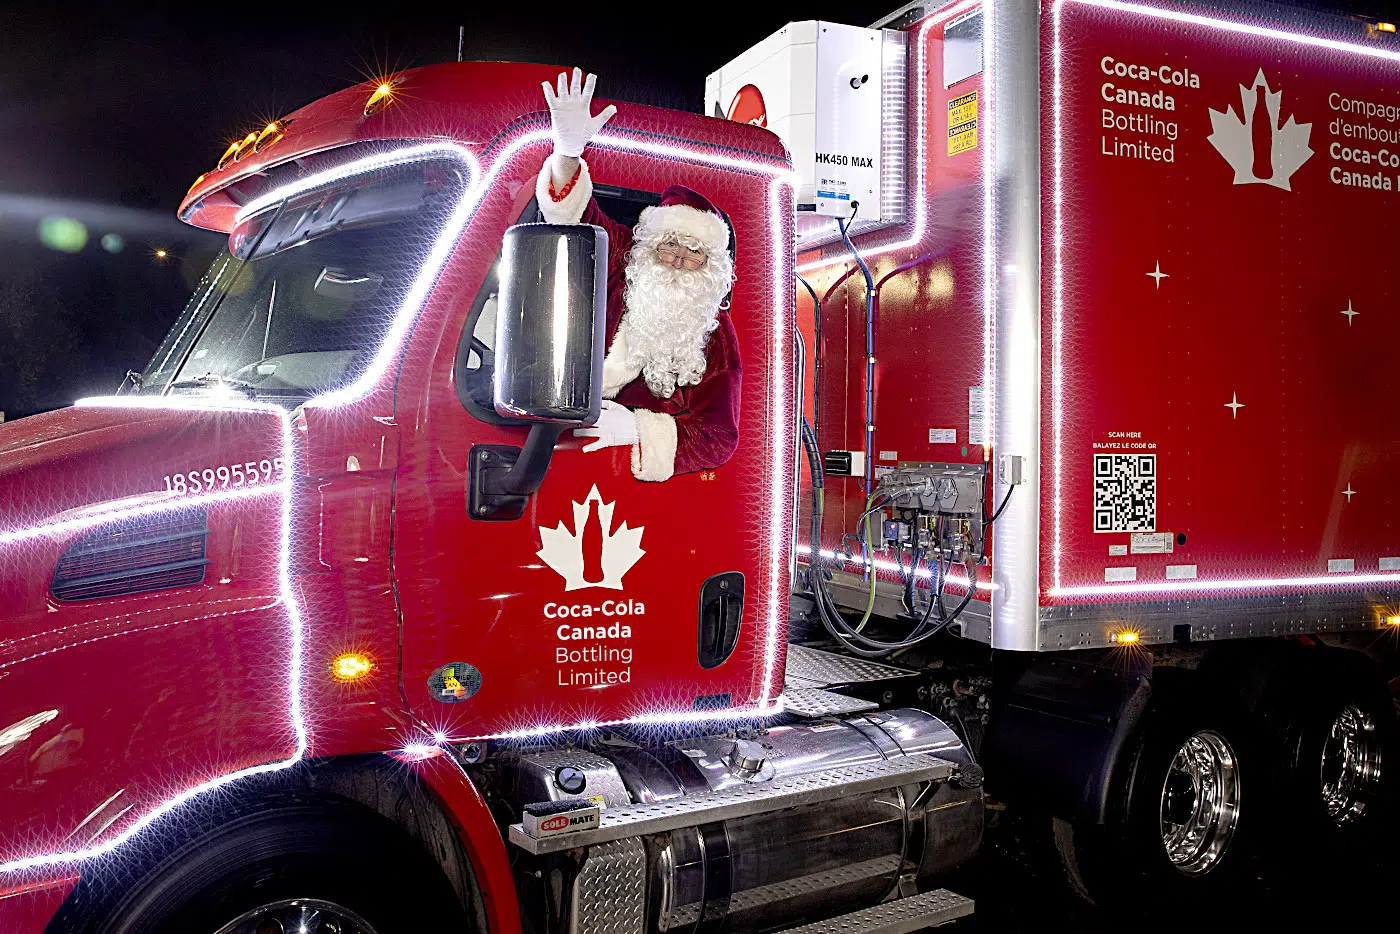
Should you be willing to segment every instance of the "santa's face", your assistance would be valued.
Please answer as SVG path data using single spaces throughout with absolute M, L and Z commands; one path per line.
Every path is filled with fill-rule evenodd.
M 696 241 L 683 235 L 667 232 L 652 237 L 638 236 L 628 256 L 624 297 L 626 309 L 618 334 L 626 333 L 627 365 L 640 371 L 652 393 L 666 399 L 680 386 L 699 384 L 707 366 L 706 345 L 717 324 L 720 303 L 730 289 L 732 268 L 726 256 L 709 254 Z

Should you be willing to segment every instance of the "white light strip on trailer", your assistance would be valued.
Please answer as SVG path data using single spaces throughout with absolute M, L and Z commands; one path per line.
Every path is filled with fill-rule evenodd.
M 1368 573 L 1352 573 L 1279 578 L 1188 581 L 1139 582 L 1121 585 L 1095 585 L 1055 588 L 1049 592 L 1056 596 L 1072 596 L 1138 594 L 1177 594 L 1183 591 L 1202 593 L 1218 591 L 1263 590 L 1291 587 L 1324 587 L 1338 589 L 1359 585 L 1383 583 L 1400 584 L 1400 574 Z M 1131 609 L 1130 605 L 1125 605 L 1124 611 Z
M 852 565 L 862 569 L 871 565 L 877 570 L 893 573 L 902 572 L 899 564 L 892 561 L 876 559 L 872 561 L 860 557 L 850 556 L 823 548 L 821 555 L 824 559 L 833 560 L 840 559 L 845 565 Z M 948 583 L 965 588 L 969 582 L 966 576 L 949 573 L 943 576 Z M 979 580 L 977 587 L 979 591 L 993 591 L 997 586 L 990 582 Z M 933 575 L 931 571 L 919 567 L 914 574 L 920 578 L 932 579 Z M 797 545 L 798 554 L 811 556 L 811 548 L 807 545 Z M 908 569 L 903 569 L 906 574 Z
M 130 397 L 80 399 L 78 406 L 275 413 L 282 420 L 283 481 L 248 494 L 279 492 L 283 493 L 279 579 L 291 633 L 290 715 L 296 746 L 290 758 L 233 772 L 197 785 L 163 801 L 105 844 L 81 849 L 0 862 L 0 874 L 76 862 L 108 853 L 196 796 L 245 777 L 282 770 L 302 759 L 308 747 L 301 688 L 304 647 L 303 623 L 290 580 L 291 480 L 295 466 L 290 415 L 279 407 L 252 402 L 229 403 L 204 397 Z M 548 131 L 535 131 L 518 137 L 502 151 L 483 179 L 474 155 L 458 144 L 440 143 L 413 146 L 364 158 L 304 179 L 250 202 L 238 214 L 239 221 L 288 197 L 353 176 L 436 157 L 457 157 L 468 164 L 471 182 L 428 255 L 372 363 L 355 383 L 309 400 L 306 405 L 334 409 L 361 399 L 382 380 L 472 214 L 501 170 L 524 146 L 550 139 Z M 782 186 L 794 186 L 791 170 L 774 164 L 713 153 L 707 149 L 637 140 L 609 132 L 595 137 L 594 145 L 769 176 L 770 243 L 781 246 L 785 220 L 780 210 Z M 764 692 L 759 708 L 722 711 L 668 711 L 611 722 L 660 725 L 771 716 L 781 710 L 781 702 L 770 702 L 769 683 L 775 671 L 782 629 L 781 598 L 770 594 L 764 653 Z M 44 535 L 64 534 L 99 523 L 243 497 L 221 493 L 192 496 L 169 502 L 114 510 L 0 534 L 0 545 Z M 773 525 L 770 531 L 771 586 L 780 580 L 787 558 L 782 549 L 786 495 L 781 466 L 788 444 L 786 430 L 774 433 Z M 777 263 L 774 270 L 775 360 L 785 360 L 783 337 L 788 330 L 786 264 Z M 553 725 L 495 735 L 501 738 L 541 737 L 605 724 L 591 721 L 573 725 Z M 774 375 L 774 400 L 780 412 L 786 404 L 785 370 Z
M 1366 584 L 1400 582 L 1400 575 L 1362 574 L 1248 579 L 1168 581 L 1114 585 L 1062 586 L 1063 517 L 1064 329 L 1064 246 L 1063 223 L 1064 182 L 1063 131 L 1063 87 L 1061 19 L 1064 7 L 1070 3 L 1150 18 L 1355 55 L 1400 62 L 1400 52 L 1266 26 L 1255 25 L 1189 12 L 1115 0 L 1055 0 L 1052 12 L 1053 175 L 1052 360 L 1051 383 L 1052 396 L 1054 493 L 1053 586 L 1046 592 L 1051 596 L 1201 593 L 1317 586 L 1342 587 Z

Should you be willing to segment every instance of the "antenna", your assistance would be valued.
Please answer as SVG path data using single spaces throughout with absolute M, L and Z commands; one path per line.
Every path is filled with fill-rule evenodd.
M 460 25 L 459 30 L 457 60 L 460 63 L 463 59 L 463 50 L 465 34 L 465 25 Z

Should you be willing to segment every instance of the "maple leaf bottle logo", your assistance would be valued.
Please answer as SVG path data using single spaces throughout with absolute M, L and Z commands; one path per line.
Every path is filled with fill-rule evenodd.
M 625 521 L 613 530 L 612 521 L 616 503 L 603 503 L 595 483 L 584 502 L 572 502 L 573 528 L 569 530 L 561 520 L 555 529 L 539 527 L 542 547 L 536 556 L 565 579 L 565 592 L 593 587 L 617 590 L 623 590 L 622 578 L 645 553 L 640 547 L 644 527 L 630 529 Z
M 1291 191 L 1290 178 L 1313 154 L 1309 144 L 1312 123 L 1297 123 L 1293 115 L 1289 115 L 1286 122 L 1281 122 L 1282 91 L 1272 91 L 1261 67 L 1251 86 L 1240 85 L 1241 114 L 1237 115 L 1232 105 L 1222 112 L 1209 110 L 1213 131 L 1208 140 L 1234 170 L 1234 184 L 1265 184 Z

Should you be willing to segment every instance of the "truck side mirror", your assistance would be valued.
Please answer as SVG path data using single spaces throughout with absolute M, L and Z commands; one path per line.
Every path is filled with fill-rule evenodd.
M 494 365 L 493 405 L 500 415 L 533 423 L 523 448 L 504 445 L 476 445 L 469 456 L 468 509 L 473 519 L 517 519 L 546 473 L 557 438 L 566 428 L 595 423 L 601 410 L 607 290 L 608 235 L 603 228 L 589 225 L 520 224 L 510 228 L 505 236 L 500 266 Z
M 574 425 L 592 424 L 599 416 L 602 397 L 602 372 L 607 280 L 608 233 L 599 226 L 584 225 L 519 224 L 506 232 L 501 260 L 494 375 L 494 402 L 497 412 L 506 416 Z

